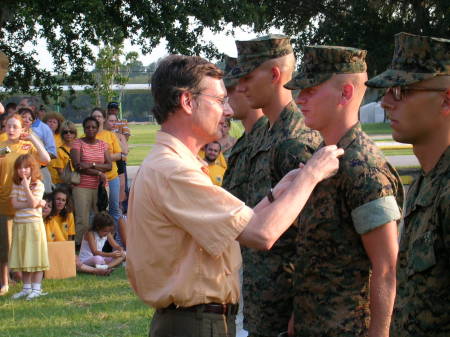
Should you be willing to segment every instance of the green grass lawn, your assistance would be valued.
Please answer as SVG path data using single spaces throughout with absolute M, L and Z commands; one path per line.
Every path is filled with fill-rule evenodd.
M 392 130 L 389 124 L 390 123 L 372 123 L 368 124 L 362 124 L 362 128 L 366 133 L 370 135 L 383 134 L 391 134 Z
M 21 300 L 11 300 L 9 294 L 0 298 L 0 336 L 5 337 L 9 336 L 16 337 L 85 336 L 147 336 L 149 324 L 153 311 L 139 300 L 130 287 L 123 267 L 116 269 L 109 277 L 100 277 L 84 274 L 78 274 L 76 278 L 61 280 L 44 280 L 43 289 L 48 295 L 31 301 Z M 21 289 L 21 285 L 15 285 L 9 292 L 13 294 Z
M 407 155 L 413 155 L 413 150 L 411 149 L 384 149 L 383 152 L 385 156 L 390 156 Z

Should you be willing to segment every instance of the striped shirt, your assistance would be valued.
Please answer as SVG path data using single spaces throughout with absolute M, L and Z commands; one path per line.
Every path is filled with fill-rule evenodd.
M 16 223 L 30 223 L 35 222 L 42 221 L 42 207 L 36 208 L 24 208 L 16 210 L 14 221 Z M 12 191 L 10 197 L 13 198 L 15 197 L 19 202 L 28 202 L 26 191 L 24 186 L 20 185 L 13 184 Z M 44 185 L 39 179 L 34 183 L 30 184 L 30 188 L 32 192 L 33 196 L 41 201 L 45 190 Z
M 79 150 L 80 154 L 80 162 L 84 162 L 102 164 L 105 162 L 105 153 L 108 149 L 108 144 L 103 141 L 99 140 L 94 144 L 89 144 L 85 142 L 80 139 L 75 139 L 71 149 Z M 94 189 L 98 188 L 99 181 L 99 177 L 85 174 L 80 174 L 80 184 L 77 185 L 77 187 L 88 188 Z

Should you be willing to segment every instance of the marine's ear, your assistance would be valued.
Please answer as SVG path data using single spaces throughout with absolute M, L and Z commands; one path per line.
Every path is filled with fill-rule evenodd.
M 354 87 L 351 83 L 347 83 L 342 85 L 341 96 L 339 101 L 340 105 L 344 105 L 348 104 L 351 100 L 354 94 Z

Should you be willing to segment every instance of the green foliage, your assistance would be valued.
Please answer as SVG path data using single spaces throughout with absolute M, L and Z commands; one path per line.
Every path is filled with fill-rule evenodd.
M 31 301 L 10 299 L 10 295 L 0 297 L 0 336 L 26 337 L 31 336 L 35 337 L 86 336 L 147 336 L 149 323 L 153 311 L 139 300 L 130 287 L 123 266 L 115 271 L 108 277 L 101 277 L 85 274 L 78 274 L 76 278 L 61 280 L 43 280 L 43 288 L 48 295 Z M 20 290 L 22 285 L 16 285 L 10 290 L 11 294 Z
M 246 25 L 258 32 L 262 33 L 273 27 L 281 28 L 294 39 L 296 51 L 301 57 L 301 48 L 306 44 L 328 44 L 352 46 L 367 49 L 370 75 L 381 71 L 389 64 L 393 49 L 393 35 L 401 31 L 448 38 L 450 34 L 450 4 L 448 0 L 395 0 L 391 1 L 371 0 L 324 0 L 320 1 L 264 0 L 185 0 L 181 1 L 147 0 L 124 1 L 78 0 L 47 1 L 43 0 L 2 0 L 0 11 L 0 49 L 10 57 L 12 66 L 4 85 L 11 92 L 28 92 L 33 84 L 44 98 L 60 96 L 59 85 L 68 82 L 74 84 L 94 84 L 93 75 L 85 70 L 96 61 L 90 46 L 113 45 L 121 44 L 126 37 L 139 46 L 145 54 L 151 52 L 161 41 L 166 40 L 169 53 L 195 54 L 211 58 L 218 55 L 216 45 L 221 41 L 207 42 L 202 39 L 205 28 L 220 33 L 228 23 L 234 28 Z M 23 52 L 23 45 L 28 42 L 36 44 L 39 38 L 43 38 L 54 61 L 56 75 L 39 68 L 33 52 Z

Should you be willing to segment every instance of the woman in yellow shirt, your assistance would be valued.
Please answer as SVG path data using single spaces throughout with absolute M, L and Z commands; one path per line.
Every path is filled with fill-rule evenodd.
M 48 112 L 43 119 L 43 122 L 47 124 L 53 133 L 55 144 L 57 151 L 63 144 L 61 133 L 61 126 L 64 121 L 64 117 L 60 113 L 56 112 Z M 51 160 L 50 164 L 47 166 L 50 173 L 53 184 L 58 184 L 62 182 L 56 169 L 54 165 L 57 160 L 57 158 Z
M 120 179 L 118 175 L 118 171 L 116 161 L 123 159 L 122 149 L 117 135 L 113 132 L 106 130 L 104 127 L 106 119 L 106 112 L 99 108 L 94 108 L 90 116 L 93 117 L 99 122 L 99 129 L 96 138 L 107 143 L 110 151 L 112 166 L 111 171 L 106 172 L 109 188 L 109 214 L 113 217 L 115 224 L 115 231 L 116 235 L 119 233 L 118 228 L 118 221 L 121 215 L 121 210 L 119 205 L 120 191 Z M 120 245 L 120 238 L 116 237 Z
M 57 176 L 53 177 L 52 173 L 52 179 L 54 184 L 58 184 L 63 183 L 61 176 L 65 167 L 70 160 L 70 153 L 73 142 L 77 137 L 77 130 L 75 125 L 72 121 L 65 120 L 61 125 L 61 129 L 62 145 L 57 147 L 57 158 L 54 160 L 52 160 L 52 165 L 56 172 Z

